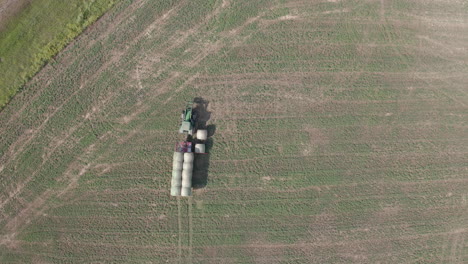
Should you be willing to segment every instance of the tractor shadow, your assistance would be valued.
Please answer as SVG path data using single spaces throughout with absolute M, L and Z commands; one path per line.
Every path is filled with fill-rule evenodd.
M 199 154 L 195 155 L 194 164 L 194 169 L 192 179 L 192 187 L 195 189 L 200 189 L 206 187 L 208 180 L 209 171 L 210 163 L 210 151 L 215 141 L 211 138 L 206 139 L 205 148 L 206 153 L 204 154 Z M 207 127 L 214 126 L 215 125 L 211 125 Z
M 211 116 L 211 112 L 208 111 L 208 106 L 209 102 L 200 97 L 196 97 L 193 101 L 195 105 L 194 110 L 197 115 L 197 129 L 206 129 L 208 136 L 205 142 L 205 154 L 196 154 L 194 161 L 194 169 L 192 179 L 192 187 L 195 189 L 200 189 L 206 187 L 208 180 L 209 171 L 210 163 L 210 151 L 214 145 L 214 141 L 212 137 L 216 131 L 216 125 L 212 124 L 206 125 Z
M 194 106 L 193 110 L 197 117 L 197 129 L 207 129 L 206 125 L 211 116 L 211 112 L 208 111 L 208 109 L 209 101 L 206 100 L 200 97 L 197 97 L 193 99 Z

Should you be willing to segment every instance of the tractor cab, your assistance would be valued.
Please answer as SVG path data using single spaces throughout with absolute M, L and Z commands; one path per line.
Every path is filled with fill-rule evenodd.
M 195 115 L 192 107 L 193 103 L 194 102 L 188 102 L 185 110 L 183 111 L 182 112 L 181 117 L 182 121 L 181 125 L 179 129 L 179 133 L 186 133 L 190 135 L 192 135 L 194 131 L 195 121 Z
M 191 122 L 186 121 L 182 121 L 181 128 L 180 126 L 179 133 L 189 133 L 187 134 L 191 135 L 193 134 L 193 130 Z

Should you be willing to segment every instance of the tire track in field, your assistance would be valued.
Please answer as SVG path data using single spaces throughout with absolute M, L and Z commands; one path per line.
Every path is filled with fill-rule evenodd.
M 380 21 L 383 22 L 384 22 L 385 18 L 385 4 L 384 0 L 380 0 Z
M 71 163 L 66 171 L 59 177 L 54 180 L 60 181 L 69 180 L 69 184 L 62 190 L 56 190 L 48 189 L 39 195 L 30 203 L 17 214 L 13 216 L 5 218 L 6 223 L 3 229 L 4 237 L 9 237 L 13 240 L 18 231 L 25 229 L 31 221 L 42 214 L 48 208 L 44 203 L 50 198 L 56 196 L 60 196 L 72 189 L 80 177 L 85 173 L 88 168 L 87 164 L 80 166 L 78 162 L 76 161 Z M 73 134 L 77 130 L 88 122 L 88 118 L 84 118 L 79 122 L 68 130 L 61 139 L 58 140 L 59 143 L 51 149 L 45 157 L 40 165 L 26 180 L 19 184 L 16 190 L 0 205 L 0 209 L 7 203 L 18 196 L 23 190 L 34 178 L 42 169 L 44 166 L 53 155 Z M 118 91 L 116 93 L 112 93 L 105 98 L 101 100 L 99 105 L 92 111 L 92 114 L 99 113 L 103 106 L 110 102 L 112 98 L 116 96 Z M 89 155 L 94 149 L 95 145 L 91 145 L 84 149 L 84 156 Z M 80 169 L 79 173 L 73 177 L 71 171 L 75 166 Z M 67 101 L 71 99 L 70 97 Z
M 98 78 L 102 72 L 108 69 L 112 65 L 119 61 L 127 52 L 111 52 L 110 50 L 111 57 L 90 77 L 85 80 L 76 91 L 75 91 L 49 115 L 45 119 L 29 136 L 25 141 L 21 141 L 19 146 L 16 146 L 18 141 L 12 144 L 9 148 L 6 155 L 3 155 L 0 159 L 3 163 L 1 169 L 8 165 L 15 160 L 20 155 L 33 139 L 35 139 L 53 117 L 79 93 L 88 83 L 92 82 Z M 17 185 L 14 191 L 10 192 L 5 200 L 0 202 L 0 209 L 4 207 L 9 202 L 20 194 L 26 185 L 33 180 L 34 176 L 40 171 L 42 167 L 49 159 L 49 158 L 69 137 L 88 120 L 84 119 L 69 130 L 62 139 L 58 140 L 58 144 L 51 150 L 42 162 L 39 168 L 22 182 Z M 174 7 L 168 11 L 148 27 L 156 24 L 162 26 L 168 19 L 175 10 L 179 10 L 182 6 L 180 3 L 178 6 Z M 94 108 L 93 113 L 100 112 L 99 108 L 104 107 L 110 100 L 113 97 L 117 94 L 118 91 L 113 93 L 109 96 L 100 102 L 101 106 Z M 145 34 L 139 34 L 129 45 L 133 45 L 142 38 Z M 6 159 L 9 155 L 10 159 Z
M 199 48 L 196 56 L 184 63 L 187 67 L 194 68 L 200 64 L 203 59 L 219 51 L 225 46 L 225 42 L 234 38 L 246 27 L 259 19 L 260 15 L 259 16 L 249 19 L 242 25 L 226 33 L 222 34 L 220 39 L 214 42 L 204 45 Z M 168 47 L 158 50 L 150 56 L 157 57 L 162 56 L 179 47 L 185 43 L 189 37 L 194 35 L 203 31 L 203 26 L 212 19 L 216 17 L 222 10 L 230 5 L 229 1 L 224 0 L 221 5 L 217 7 L 214 11 L 209 14 L 199 23 L 182 33 L 182 35 L 177 37 L 176 36 L 170 37 L 166 43 L 171 43 Z M 171 93 L 176 95 L 199 76 L 199 73 L 187 74 L 176 72 L 170 72 L 170 79 L 174 79 L 178 78 L 187 80 L 175 90 Z M 179 60 L 175 60 L 171 63 L 168 63 L 162 68 L 158 70 L 158 75 L 153 77 L 157 77 L 162 73 L 179 63 Z M 169 91 L 170 86 L 167 85 L 157 89 L 154 95 L 158 96 Z M 161 104 L 166 104 L 174 98 L 173 94 Z M 251 36 L 249 35 L 242 38 L 240 42 L 244 42 Z M 145 36 L 151 36 L 153 32 L 157 30 L 154 27 L 149 34 L 145 34 Z M 207 34 L 211 34 L 213 32 L 206 32 Z M 141 109 L 136 111 L 141 112 Z
M 188 263 L 193 263 L 193 254 L 193 223 L 192 221 L 193 217 L 192 212 L 193 198 L 194 197 L 190 196 L 188 198 L 188 209 L 189 227 L 189 246 L 188 251 L 189 249 L 188 256 Z
M 115 30 L 116 25 L 119 25 L 128 20 L 130 15 L 139 8 L 141 8 L 145 1 L 136 1 L 131 4 L 122 12 L 117 15 L 114 19 L 105 22 L 103 23 L 107 23 L 105 31 L 96 39 L 92 39 L 87 42 L 87 48 L 91 48 L 91 46 L 97 42 L 100 42 L 114 30 Z M 8 120 L 5 124 L 5 126 L 17 121 L 20 116 L 44 91 L 51 82 L 51 79 L 44 80 L 45 84 L 39 87 L 34 87 L 33 95 L 28 99 L 27 103 L 23 103 L 20 109 L 10 116 Z M 109 16 L 109 11 L 100 18 L 90 26 L 83 31 L 79 36 L 60 52 L 60 61 L 72 60 L 72 58 L 68 58 L 69 55 L 63 53 L 65 52 L 76 44 L 76 42 L 80 40 L 87 31 L 91 30 L 92 26 L 97 24 L 104 20 Z M 46 76 L 42 76 L 49 71 L 53 71 L 55 75 L 61 74 L 67 67 L 54 68 L 56 67 L 48 63 L 42 70 L 38 72 L 34 78 L 37 78 L 41 82 Z M 26 86 L 32 82 L 30 82 L 24 85 Z M 0 173 L 2 170 L 0 167 Z
M 457 229 L 453 234 L 451 239 L 450 248 L 449 263 L 461 263 L 463 262 L 462 257 L 463 259 L 463 252 L 465 245 L 464 246 L 465 236 L 465 232 L 466 230 L 462 228 L 463 229 Z
M 74 184 L 76 184 L 80 176 L 84 174 L 86 170 L 80 172 L 77 176 L 69 177 L 69 173 L 65 173 L 55 180 L 60 181 L 68 177 L 70 182 L 64 190 L 56 190 L 54 191 L 50 189 L 41 194 L 32 202 L 23 209 L 16 215 L 9 219 L 5 218 L 6 224 L 4 227 L 4 237 L 10 238 L 4 243 L 13 242 L 15 237 L 19 230 L 23 230 L 33 219 L 41 215 L 46 210 L 45 203 L 48 199 L 54 196 L 60 196 L 73 188 Z M 89 114 L 88 117 L 83 119 L 67 131 L 62 138 L 57 140 L 58 142 L 47 154 L 38 168 L 28 177 L 21 183 L 17 185 L 16 189 L 8 195 L 10 196 L 0 203 L 0 210 L 6 204 L 17 197 L 42 169 L 43 167 L 53 155 L 73 134 L 77 130 L 87 123 L 89 120 Z M 105 98 L 101 100 L 98 106 L 94 108 L 90 114 L 95 114 L 101 112 L 101 109 L 110 102 L 112 98 L 116 96 L 120 90 L 125 89 L 123 86 L 122 88 L 109 95 Z M 79 90 L 75 91 L 60 107 L 61 108 L 54 111 L 54 115 L 58 111 L 69 101 L 78 94 L 85 85 L 81 85 Z M 51 117 L 50 115 L 45 122 L 41 125 L 41 129 Z M 103 70 L 107 69 L 112 63 L 107 63 Z M 87 81 L 97 79 L 97 73 L 93 77 Z M 27 140 L 30 141 L 35 137 L 33 136 Z M 35 132 L 37 134 L 39 130 Z M 87 151 L 84 152 L 88 154 Z
M 182 229 L 181 210 L 181 205 L 180 196 L 177 196 L 178 217 L 178 252 L 177 250 L 178 258 L 178 263 L 182 263 Z
M 0 203 L 0 209 L 4 208 L 3 207 L 20 193 L 21 193 L 24 187 L 33 179 L 37 172 L 41 170 L 42 166 L 46 163 L 58 147 L 60 147 L 71 134 L 83 124 L 81 123 L 76 126 L 71 128 L 63 139 L 59 140 L 57 145 L 53 149 L 48 152 L 48 155 L 44 157 L 41 164 L 39 168 L 35 170 L 33 174 L 28 177 L 22 182 L 17 185 L 15 190 L 9 193 L 8 197 Z M 34 131 L 30 137 L 23 142 L 21 147 L 20 145 L 19 148 L 15 153 L 14 150 L 8 151 L 12 156 L 12 158 L 8 160 L 10 162 L 6 162 L 2 165 L 5 166 L 12 162 L 20 154 L 24 151 L 24 150 L 34 138 L 36 138 L 39 133 L 53 116 L 79 92 L 82 90 L 83 86 L 82 84 L 79 89 L 74 92 L 69 98 L 52 112 L 52 114 L 46 117 L 42 124 L 36 129 Z M 9 148 L 14 148 L 14 144 Z
M 31 134 L 28 139 L 21 143 L 17 150 L 15 150 L 15 143 L 13 143 L 7 151 L 8 155 L 3 155 L 0 159 L 4 167 L 14 160 L 15 160 L 17 156 L 23 152 L 25 147 L 35 138 L 48 122 L 51 118 L 55 116 L 70 100 L 72 98 L 85 87 L 88 83 L 93 81 L 99 77 L 100 73 L 108 69 L 112 65 L 119 61 L 122 57 L 128 53 L 128 51 L 123 51 L 111 52 L 117 49 L 112 49 L 114 50 L 109 51 L 110 57 L 91 77 L 85 79 L 85 80 L 75 92 L 74 92 L 48 116 L 45 119 Z M 164 26 L 173 13 L 175 13 L 181 9 L 184 3 L 183 1 L 174 7 L 169 10 L 149 25 L 146 30 L 145 30 L 132 40 L 128 45 L 133 46 L 143 37 L 147 35 L 148 30 L 153 31 L 155 28 Z M 9 159 L 5 158 L 10 155 Z M 23 106 L 22 110 L 26 108 Z M 15 119 L 9 119 L 13 121 Z M 0 204 L 0 209 L 2 206 Z
M 452 72 L 449 73 L 440 70 L 423 77 L 424 71 L 414 72 L 415 78 L 424 83 L 427 88 L 439 96 L 443 96 L 453 101 L 457 104 L 463 107 L 467 107 L 467 103 L 464 100 L 467 94 L 463 89 L 458 89 L 446 80 L 447 75 L 452 74 L 459 74 Z M 423 40 L 430 44 L 437 46 L 438 49 L 429 46 L 428 51 L 435 57 L 440 56 L 442 59 L 453 62 L 453 64 L 457 65 L 465 63 L 462 56 L 466 54 L 460 51 L 464 51 L 464 46 L 456 43 L 454 38 L 451 43 L 442 43 L 434 39 L 435 33 L 430 31 L 428 32 L 424 32 L 420 25 L 417 32 L 421 34 L 416 35 L 416 39 L 419 39 L 421 44 L 421 40 Z M 412 17 L 416 20 L 423 24 L 425 28 L 428 28 L 436 26 L 440 27 L 443 26 L 447 27 L 447 33 L 452 33 L 449 29 L 454 26 L 452 21 L 446 21 L 442 19 L 431 19 L 429 16 L 421 14 L 416 14 L 413 12 L 400 12 L 399 13 Z M 428 80 L 429 76 L 436 80 L 442 81 L 449 87 L 453 87 L 450 89 L 454 89 L 465 97 L 451 95 L 450 90 L 438 87 Z M 420 56 L 414 56 L 415 60 L 417 61 L 419 66 L 428 66 Z M 460 77 L 467 76 L 461 73 Z M 441 52 L 445 50 L 445 55 Z M 466 26 L 466 22 L 462 25 Z M 460 36 L 457 40 L 461 40 Z
M 3 167 L 7 165 L 12 161 L 20 154 L 24 151 L 24 149 L 37 135 L 41 131 L 51 118 L 55 116 L 68 102 L 90 82 L 94 81 L 98 77 L 100 73 L 108 69 L 112 65 L 119 61 L 127 52 L 125 51 L 111 52 L 116 50 L 114 49 L 108 53 L 112 56 L 89 78 L 86 78 L 85 80 L 75 92 L 74 92 L 48 116 L 45 119 L 31 134 L 28 139 L 21 143 L 17 150 L 14 149 L 16 144 L 12 144 L 8 151 L 9 155 L 3 155 L 0 160 L 3 164 Z M 164 26 L 167 21 L 171 16 L 174 13 L 178 11 L 182 8 L 184 2 L 181 2 L 176 6 L 172 8 L 165 13 L 149 25 L 146 30 L 145 30 L 131 41 L 128 45 L 132 46 L 136 44 L 142 37 L 146 36 L 149 28 L 152 32 L 155 28 Z M 10 159 L 6 160 L 6 156 L 10 156 Z M 140 4 L 139 7 L 143 7 L 143 4 Z M 21 110 L 21 111 L 25 109 L 24 105 Z M 10 121 L 14 121 L 14 119 L 10 119 L 9 123 Z M 0 204 L 0 209 L 2 206 Z
M 13 199 L 19 194 L 21 193 L 24 188 L 29 182 L 33 180 L 35 176 L 49 160 L 51 156 L 55 153 L 57 149 L 63 145 L 66 141 L 73 133 L 84 125 L 87 121 L 89 120 L 85 118 L 69 129 L 64 135 L 61 139 L 57 139 L 57 144 L 53 148 L 48 151 L 47 155 L 44 156 L 41 164 L 30 176 L 26 178 L 23 182 L 19 183 L 14 191 L 10 193 L 8 197 L 0 203 L 0 209 L 4 207 L 4 205 Z M 7 163 L 2 166 L 4 166 L 15 160 L 18 155 L 22 153 L 27 146 L 33 139 L 37 137 L 40 131 L 42 131 L 47 124 L 50 119 L 57 113 L 73 98 L 85 87 L 87 83 L 94 80 L 98 78 L 98 74 L 94 74 L 92 77 L 81 84 L 79 89 L 74 92 L 58 107 L 54 110 L 32 134 L 29 138 L 25 140 L 19 150 L 17 150 L 13 157 Z M 99 107 L 95 107 L 91 114 L 94 114 L 100 112 L 100 108 L 107 104 L 117 93 L 112 93 L 107 97 L 101 100 Z M 112 63 L 109 61 L 102 66 L 103 70 L 107 69 Z
M 202 21 L 191 28 L 183 32 L 181 36 L 172 35 L 165 43 L 170 45 L 167 47 L 156 51 L 151 54 L 152 57 L 160 57 L 179 47 L 186 42 L 189 37 L 201 32 L 205 24 L 219 14 L 225 8 L 229 5 L 229 1 L 223 0 L 222 4 L 209 14 Z M 179 78 L 187 80 L 177 88 L 172 94 L 177 94 L 200 75 L 197 73 L 189 75 L 174 71 L 169 73 L 169 76 L 166 83 L 154 92 L 152 92 L 150 97 L 156 97 L 170 91 L 170 83 Z M 192 67 L 192 68 L 199 64 L 205 57 L 220 50 L 223 46 L 219 45 L 220 41 L 217 41 L 216 43 L 202 47 L 199 53 L 193 59 L 188 62 L 187 66 Z M 139 39 L 143 37 L 149 38 L 156 33 L 160 32 L 165 24 L 160 21 L 156 21 L 149 26 L 145 31 L 139 34 L 137 38 Z M 177 13 L 183 6 L 183 1 L 162 16 L 161 20 L 166 21 L 170 18 L 169 14 Z M 172 67 L 178 64 L 178 60 L 173 61 L 175 62 L 165 64 L 165 66 L 159 69 L 156 76 L 153 76 L 155 79 Z M 141 106 L 132 113 L 127 120 L 129 122 L 139 114 L 149 109 L 150 105 Z M 137 84 L 140 89 L 142 88 L 141 81 L 141 76 L 140 65 L 138 65 L 136 71 Z M 162 104 L 165 104 L 174 98 L 172 95 Z M 158 61 L 153 63 L 153 65 L 159 63 Z M 148 55 L 145 52 L 145 59 Z
M 441 261 L 442 259 L 450 263 L 461 263 L 464 253 L 463 251 L 465 247 L 464 242 L 466 229 L 462 228 L 460 229 L 456 229 L 450 232 L 447 232 L 441 250 L 442 250 L 441 257 Z

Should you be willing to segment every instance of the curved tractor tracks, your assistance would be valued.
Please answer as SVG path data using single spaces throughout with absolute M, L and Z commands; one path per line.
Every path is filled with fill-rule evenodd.
M 193 209 L 193 199 L 190 195 L 187 200 L 187 208 L 186 212 L 183 208 L 185 204 L 181 199 L 184 199 L 177 195 L 178 229 L 178 238 L 177 259 L 177 263 L 192 263 L 193 251 L 193 221 L 192 223 L 193 215 L 192 213 Z M 185 240 L 185 245 L 183 245 L 184 235 L 188 235 L 188 240 Z M 183 223 L 182 219 L 188 219 L 188 224 Z M 184 250 L 186 250 L 186 254 L 183 253 Z M 184 255 L 187 257 L 183 258 Z

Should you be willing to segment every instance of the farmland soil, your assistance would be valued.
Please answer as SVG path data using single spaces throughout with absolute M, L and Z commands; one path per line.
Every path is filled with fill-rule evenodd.
M 183 0 L 167 1 L 131 0 L 121 2 L 79 37 L 33 78 L 2 112 L 0 121 L 0 263 L 72 263 L 76 262 L 159 263 L 465 263 L 467 258 L 468 186 L 466 157 L 468 126 L 467 62 L 468 14 L 464 1 L 311 1 L 295 0 L 275 1 Z M 180 113 L 187 101 L 201 98 L 208 103 L 201 125 L 209 130 L 209 153 L 199 160 L 204 167 L 191 198 L 169 196 L 173 143 L 179 140 Z

